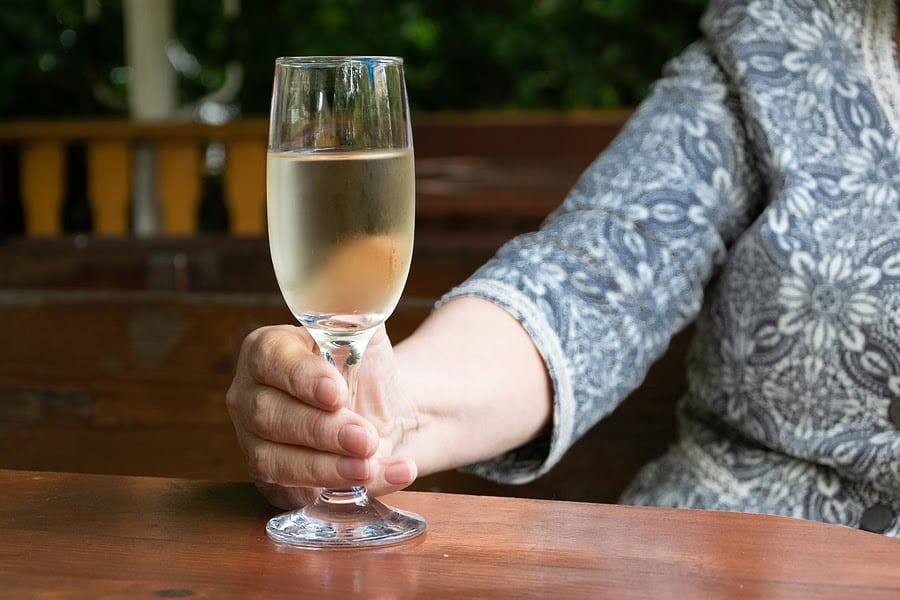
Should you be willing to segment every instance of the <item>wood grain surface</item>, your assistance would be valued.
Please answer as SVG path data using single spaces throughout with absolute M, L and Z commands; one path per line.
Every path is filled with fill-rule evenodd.
M 390 504 L 425 515 L 429 528 L 423 536 L 406 544 L 373 550 L 307 551 L 275 545 L 264 535 L 264 521 L 274 513 L 249 484 L 135 477 L 34 472 L 0 470 L 0 579 L 3 598 L 328 598 L 364 596 L 368 598 L 895 598 L 900 597 L 900 541 L 848 528 L 786 518 L 718 512 L 626 507 L 598 504 L 427 493 L 399 493 L 385 498 Z

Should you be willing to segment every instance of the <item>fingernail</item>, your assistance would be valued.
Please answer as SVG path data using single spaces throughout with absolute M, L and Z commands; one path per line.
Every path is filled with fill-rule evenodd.
M 338 396 L 337 385 L 331 378 L 323 377 L 317 381 L 314 391 L 314 398 L 319 404 L 325 407 L 331 407 L 337 405 Z
M 371 445 L 369 431 L 365 428 L 355 424 L 347 424 L 342 427 L 338 434 L 338 441 L 341 447 L 348 453 L 360 456 L 366 456 L 372 452 L 370 451 Z
M 385 469 L 384 476 L 387 483 L 394 485 L 401 485 L 409 483 L 413 477 L 410 466 L 404 461 L 400 461 L 390 465 Z
M 340 457 L 337 462 L 336 468 L 339 476 L 345 479 L 350 480 L 364 481 L 369 478 L 370 469 L 369 460 L 346 457 Z

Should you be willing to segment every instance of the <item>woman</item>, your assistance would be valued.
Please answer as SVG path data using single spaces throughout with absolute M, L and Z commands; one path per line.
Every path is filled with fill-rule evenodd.
M 629 395 L 676 332 L 694 320 L 697 331 L 688 363 L 689 390 L 679 404 L 680 440 L 666 455 L 643 469 L 622 500 L 631 503 L 771 513 L 825 521 L 900 535 L 900 203 L 900 75 L 897 63 L 897 7 L 894 0 L 721 0 L 711 2 L 702 22 L 703 37 L 672 62 L 616 141 L 588 169 L 566 199 L 538 231 L 513 240 L 469 280 L 451 292 L 417 332 L 393 349 L 382 331 L 370 345 L 361 371 L 361 415 L 342 407 L 347 393 L 338 373 L 315 354 L 311 340 L 301 328 L 279 327 L 257 331 L 246 339 L 227 403 L 252 475 L 271 502 L 284 508 L 304 503 L 313 487 L 365 484 L 377 494 L 404 488 L 420 474 L 461 467 L 506 482 L 525 482 L 549 470 L 573 442 Z

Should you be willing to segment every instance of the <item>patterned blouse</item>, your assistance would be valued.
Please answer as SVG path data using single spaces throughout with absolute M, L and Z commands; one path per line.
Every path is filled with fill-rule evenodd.
M 900 538 L 900 79 L 894 40 L 898 10 L 895 0 L 713 0 L 702 21 L 703 38 L 666 66 L 663 76 L 615 141 L 583 174 L 562 205 L 538 230 L 510 241 L 493 259 L 444 299 L 472 295 L 488 298 L 517 317 L 531 334 L 549 370 L 555 393 L 552 435 L 467 469 L 496 480 L 523 483 L 548 471 L 574 442 L 635 389 L 676 332 L 695 321 L 696 333 L 688 358 L 688 390 L 679 403 L 679 440 L 665 455 L 645 467 L 623 495 L 626 503 L 778 514 L 866 528 Z

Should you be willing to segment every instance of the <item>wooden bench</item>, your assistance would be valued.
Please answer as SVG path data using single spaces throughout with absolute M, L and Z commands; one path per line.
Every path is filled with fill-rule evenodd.
M 0 345 L 0 467 L 179 476 L 230 480 L 247 478 L 223 404 L 242 336 L 260 325 L 293 322 L 276 289 L 264 240 L 225 238 L 199 240 L 17 240 L 0 246 L 0 312 L 5 344 Z M 662 451 L 674 436 L 673 403 L 683 385 L 681 366 L 684 342 L 680 337 L 664 360 L 655 366 L 646 383 L 615 413 L 592 430 L 551 474 L 528 486 L 501 486 L 456 472 L 425 478 L 415 486 L 421 489 L 612 502 L 639 466 Z M 407 292 L 387 326 L 395 341 L 407 336 L 429 312 L 435 295 L 463 279 L 492 253 L 492 240 L 461 244 L 453 238 L 419 239 Z

